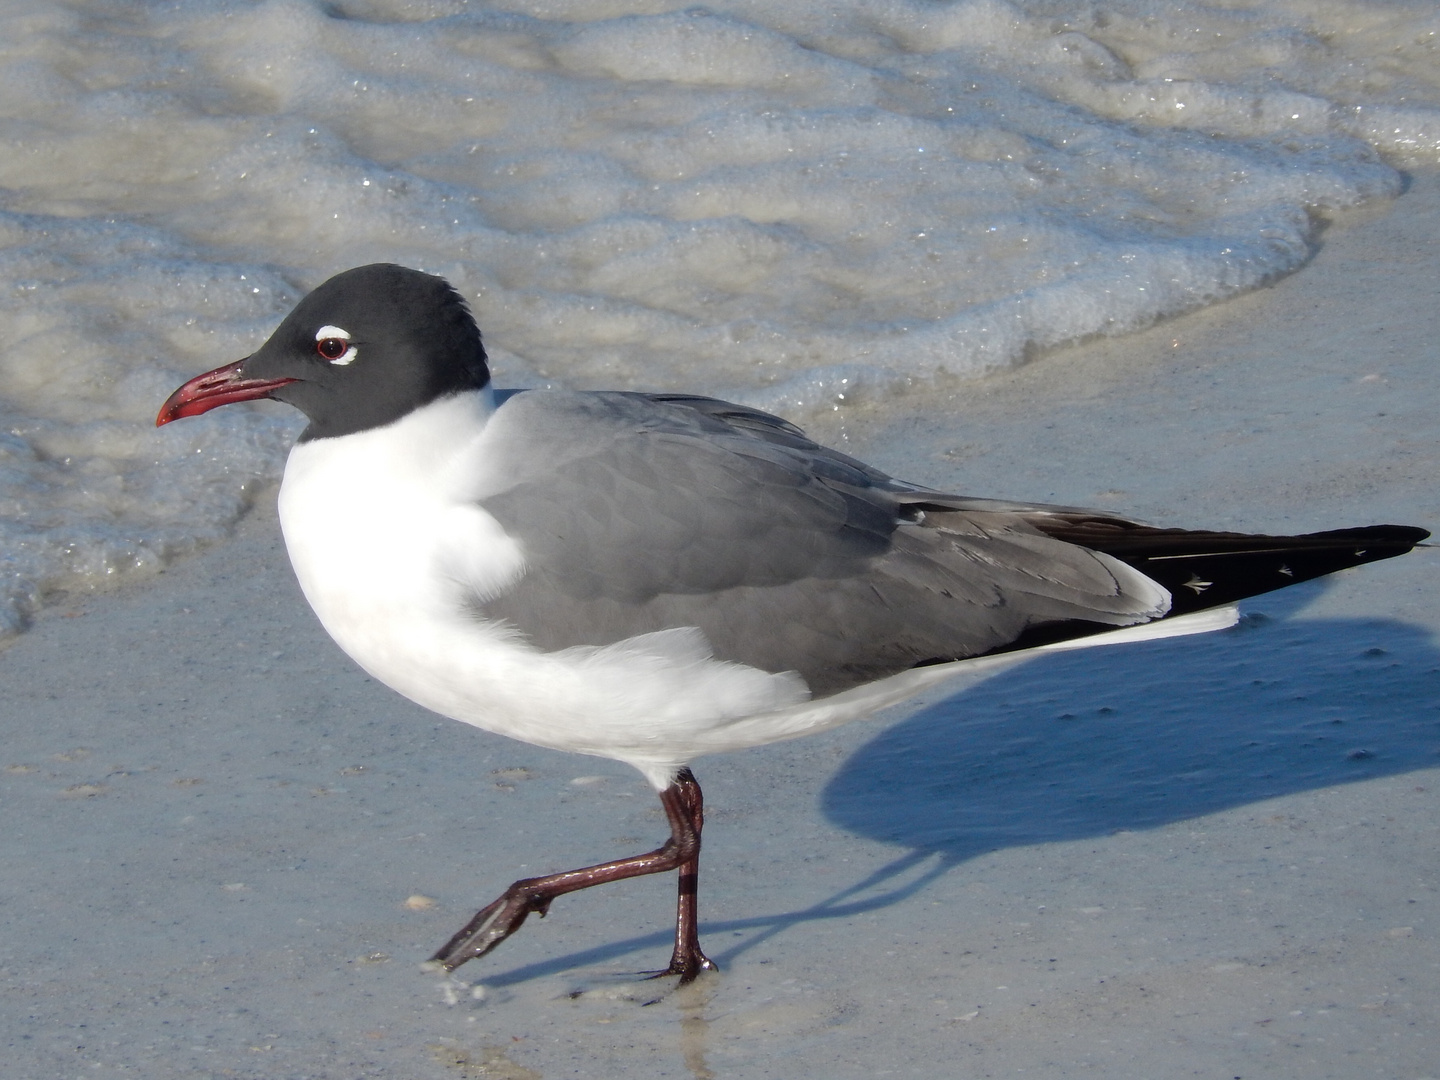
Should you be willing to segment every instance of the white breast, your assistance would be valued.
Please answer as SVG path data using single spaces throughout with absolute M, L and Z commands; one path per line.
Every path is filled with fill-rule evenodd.
M 477 617 L 473 601 L 503 593 L 525 573 L 525 553 L 475 498 L 485 483 L 488 419 L 493 411 L 488 392 L 444 398 L 385 428 L 298 444 L 290 454 L 280 495 L 280 516 L 288 550 L 303 592 L 328 632 L 365 671 L 418 703 L 444 715 L 532 743 L 627 761 L 660 784 L 711 740 L 704 736 L 739 719 L 802 703 L 809 693 L 801 677 L 714 661 L 698 628 L 678 628 L 610 644 L 543 654 L 505 625 Z

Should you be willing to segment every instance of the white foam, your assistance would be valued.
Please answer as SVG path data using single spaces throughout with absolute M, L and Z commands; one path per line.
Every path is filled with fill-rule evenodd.
M 838 0 L 823 4 L 548 1 L 503 3 L 281 0 L 126 8 L 85 0 L 68 5 L 10 3 L 0 47 L 0 534 L 5 560 L 0 626 L 14 630 L 49 589 L 73 589 L 149 568 L 226 532 L 254 484 L 275 476 L 294 424 L 273 411 L 235 407 L 153 432 L 156 406 L 182 378 L 250 352 L 302 291 L 348 265 L 391 259 L 447 275 L 474 301 L 503 382 L 704 390 L 799 414 L 947 373 L 968 376 L 1018 362 L 1027 350 L 1094 333 L 1118 333 L 1244 290 L 1297 267 L 1309 256 L 1318 212 L 1398 192 L 1397 166 L 1440 158 L 1440 74 L 1432 60 L 1440 19 L 1429 2 L 1348 5 L 1319 0 L 1260 0 L 1241 9 L 1119 2 Z

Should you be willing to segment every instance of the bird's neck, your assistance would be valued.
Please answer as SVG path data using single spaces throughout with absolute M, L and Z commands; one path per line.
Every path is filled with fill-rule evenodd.
M 513 552 L 496 553 L 503 537 L 487 542 L 491 522 L 469 494 L 483 455 L 483 435 L 494 407 L 489 391 L 471 391 L 435 401 L 391 424 L 344 436 L 298 443 L 291 451 L 279 497 L 280 520 L 294 568 L 308 599 L 334 636 L 350 651 L 346 627 L 352 623 L 370 625 L 414 607 L 438 610 L 454 605 L 446 590 L 455 575 L 446 569 L 453 560 L 452 548 L 493 556 L 490 578 L 508 580 L 515 572 Z

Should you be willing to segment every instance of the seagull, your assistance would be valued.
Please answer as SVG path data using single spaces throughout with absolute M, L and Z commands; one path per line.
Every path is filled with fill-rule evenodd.
M 156 426 L 231 403 L 270 397 L 299 409 L 309 421 L 288 456 L 278 506 L 286 547 L 303 592 L 327 632 L 367 673 L 433 712 L 528 743 L 627 762 L 656 789 L 671 831 L 663 846 L 644 854 L 515 882 L 431 957 L 447 972 L 488 953 L 561 895 L 619 879 L 678 870 L 676 940 L 666 974 L 687 982 L 716 967 L 699 944 L 697 890 L 704 799 L 689 764 L 701 755 L 791 739 L 870 715 L 974 666 L 1028 651 L 1177 635 L 1231 625 L 1238 599 L 1408 551 L 1430 534 L 1419 528 L 1383 525 L 1283 537 L 1157 528 L 1098 510 L 960 496 L 906 483 L 812 440 L 788 421 L 752 408 L 697 395 L 493 389 L 480 333 L 465 300 L 445 279 L 393 264 L 374 264 L 339 273 L 305 296 L 256 353 L 185 382 L 161 407 Z

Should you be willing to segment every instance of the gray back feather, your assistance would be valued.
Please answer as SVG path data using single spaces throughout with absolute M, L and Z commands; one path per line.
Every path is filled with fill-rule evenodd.
M 511 592 L 477 604 L 485 617 L 506 619 L 543 650 L 602 644 L 674 626 L 698 626 L 718 657 L 772 671 L 797 670 L 819 696 L 924 663 L 973 656 L 1004 647 L 1034 626 L 1077 619 L 1118 626 L 1154 615 L 1154 596 L 1134 596 L 1104 557 L 1044 535 L 1024 519 L 1051 509 L 971 500 L 912 487 L 810 440 L 797 428 L 770 415 L 713 399 L 616 393 L 584 394 L 533 391 L 513 396 L 494 416 L 513 457 L 491 463 L 510 486 L 483 499 L 483 505 L 523 547 L 529 568 Z

